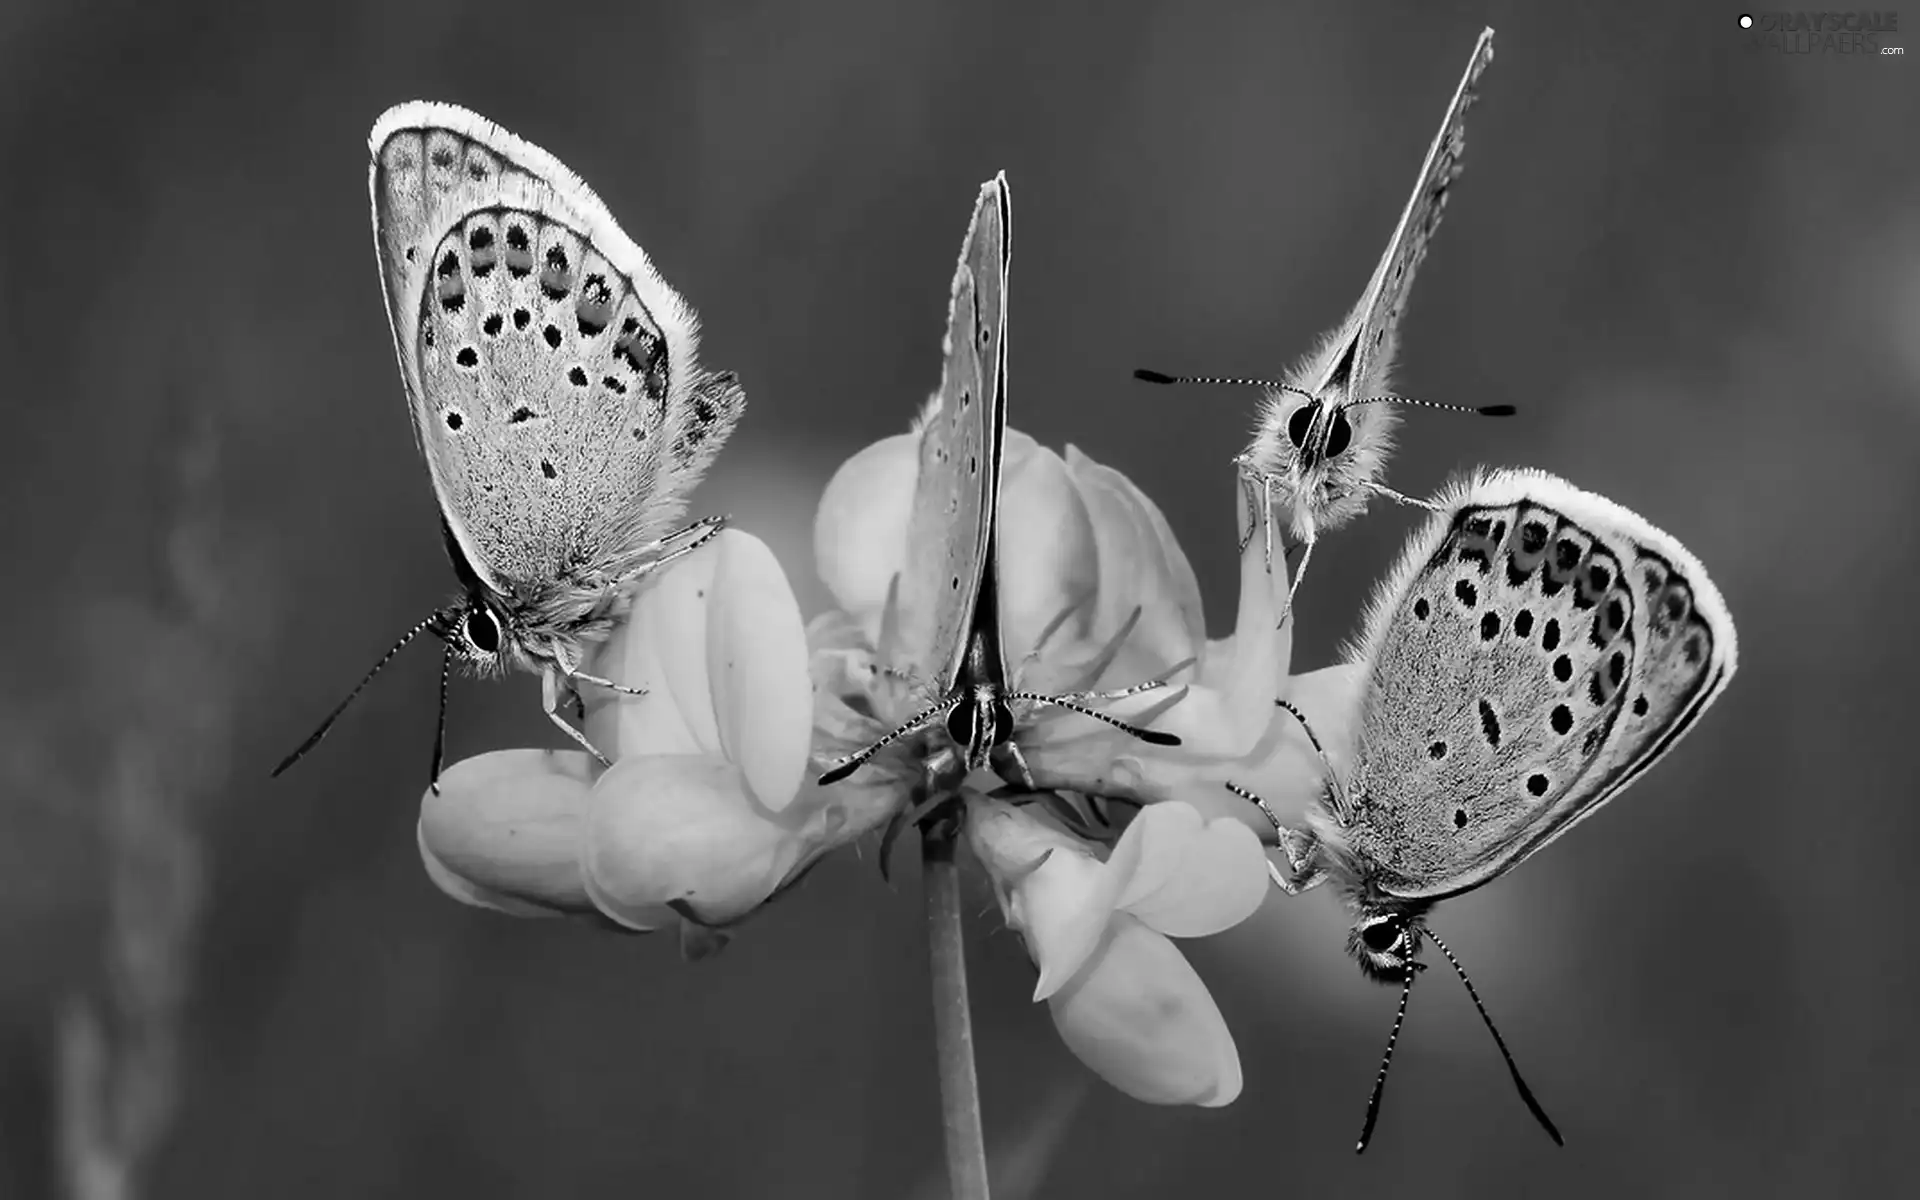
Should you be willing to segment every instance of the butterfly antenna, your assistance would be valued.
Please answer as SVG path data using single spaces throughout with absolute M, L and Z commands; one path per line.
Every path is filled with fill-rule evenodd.
M 1426 935 L 1439 949 L 1456 971 L 1503 1057 L 1518 1091 L 1529 1110 L 1557 1146 L 1565 1146 L 1562 1136 L 1534 1096 L 1521 1075 L 1513 1058 L 1461 964 L 1445 944 L 1431 929 L 1426 929 Z
M 1341 407 L 1350 407 L 1367 404 L 1392 403 L 1432 409 L 1458 412 L 1497 417 L 1513 416 L 1517 411 L 1514 405 L 1505 404 L 1478 406 L 1469 406 L 1421 400 L 1392 394 L 1386 394 L 1351 402 Z
M 438 784 L 444 762 L 448 685 L 453 656 L 453 644 L 448 642 L 444 650 L 439 692 L 438 719 L 430 777 L 430 787 L 436 795 L 439 791 Z
M 355 687 L 327 716 L 315 731 L 274 769 L 270 776 L 278 777 L 320 743 L 346 709 L 375 677 L 402 649 L 423 632 L 432 631 L 438 633 L 450 627 L 450 611 L 443 610 L 422 621 L 409 630 L 380 658 Z
M 1383 1093 L 1395 1047 L 1402 1028 L 1418 964 L 1409 961 L 1397 1012 L 1367 1106 L 1362 1130 L 1355 1147 L 1356 1154 L 1363 1153 L 1367 1147 L 1376 1124 Z
M 1276 381 L 1257 378 L 1171 375 L 1148 369 L 1136 369 L 1133 373 L 1136 379 L 1158 384 L 1191 383 L 1213 385 L 1252 386 L 1294 393 L 1313 400 L 1312 394 L 1296 386 Z
M 846 778 L 889 745 L 945 716 L 960 704 L 965 696 L 947 698 L 922 711 L 866 748 L 836 761 L 816 780 L 819 786 L 828 786 Z
M 1286 710 L 1298 721 L 1316 753 L 1322 761 L 1340 813 L 1344 820 L 1349 811 L 1344 787 L 1340 775 L 1333 762 L 1302 712 L 1290 702 L 1276 697 L 1275 705 Z
M 1011 692 L 1006 695 L 1007 700 L 1020 700 L 1065 709 L 1106 723 L 1137 739 L 1154 745 L 1167 746 L 1177 746 L 1182 744 L 1181 739 L 1174 734 L 1138 727 L 1105 713 L 1060 696 L 1051 696 L 1030 692 Z

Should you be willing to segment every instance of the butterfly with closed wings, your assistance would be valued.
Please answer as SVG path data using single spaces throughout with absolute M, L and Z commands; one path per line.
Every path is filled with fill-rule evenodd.
M 1426 505 L 1381 483 L 1397 419 L 1391 405 L 1400 404 L 1497 416 L 1513 415 L 1512 405 L 1458 406 L 1392 395 L 1389 377 L 1399 340 L 1399 325 L 1414 278 L 1442 218 L 1452 186 L 1463 169 L 1465 115 L 1475 99 L 1478 80 L 1493 56 L 1493 29 L 1483 30 L 1424 163 L 1415 188 L 1357 306 L 1283 381 L 1209 376 L 1171 375 L 1147 369 L 1135 370 L 1135 377 L 1149 382 L 1248 385 L 1265 389 L 1253 442 L 1236 462 L 1260 481 L 1270 506 L 1277 501 L 1288 514 L 1291 534 L 1305 548 L 1279 621 L 1287 620 L 1320 532 L 1339 528 L 1363 513 L 1375 495 L 1422 507 Z
M 1274 868 L 1274 882 L 1291 895 L 1330 880 L 1355 916 L 1347 947 L 1369 979 L 1402 985 L 1401 999 L 1357 1149 L 1368 1144 L 1424 940 L 1432 940 L 1466 982 L 1464 969 L 1426 923 L 1432 907 L 1504 874 L 1599 810 L 1673 747 L 1728 685 L 1737 665 L 1736 635 L 1728 609 L 1700 563 L 1676 540 L 1615 503 L 1539 471 L 1501 470 L 1475 477 L 1445 493 L 1375 597 L 1353 660 L 1365 673 L 1346 773 L 1327 763 L 1328 796 L 1308 810 L 1306 829 L 1289 828 L 1250 790 L 1227 784 L 1271 819 L 1290 869 Z M 1557 1143 L 1561 1137 L 1528 1090 L 1471 984 L 1466 983 L 1527 1105 Z
M 455 658 L 484 675 L 520 668 L 542 674 L 544 709 L 555 724 L 604 763 L 605 759 L 558 710 L 583 683 L 637 695 L 639 691 L 580 670 L 590 645 L 610 631 L 625 607 L 626 585 L 710 539 L 725 518 L 708 518 L 676 529 L 687 499 L 742 415 L 746 399 L 731 373 L 708 374 L 697 365 L 697 318 L 584 182 L 552 156 L 471 112 L 449 104 L 413 102 L 388 110 L 369 135 L 374 245 L 398 363 L 441 516 L 445 546 L 463 590 L 457 599 L 408 631 L 274 774 L 278 775 L 319 743 L 351 701 L 398 651 L 424 631 L 445 641 L 432 779 L 443 762 L 447 676 Z
M 1011 256 L 1009 192 L 1004 174 L 982 186 L 952 284 L 941 387 L 918 423 L 919 465 L 909 522 L 907 568 L 896 578 L 888 609 L 899 628 L 895 641 L 906 659 L 884 667 L 923 686 L 926 706 L 875 742 L 830 764 L 818 780 L 823 786 L 840 781 L 898 741 L 937 728 L 951 741 L 924 758 L 929 804 L 940 804 L 958 780 L 1004 754 L 1009 772 L 1028 778 L 1015 741 L 1017 707 L 1055 706 L 1101 721 L 1152 744 L 1178 745 L 1175 735 L 1135 727 L 1088 705 L 1165 686 L 1157 681 L 1111 692 L 1050 695 L 1018 690 L 1010 680 L 1000 628 L 998 539 L 1002 463 L 1007 422 L 1007 281 Z

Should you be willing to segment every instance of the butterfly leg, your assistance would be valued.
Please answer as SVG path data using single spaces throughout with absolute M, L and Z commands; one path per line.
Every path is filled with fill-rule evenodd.
M 1375 482 L 1368 481 L 1362 484 L 1372 492 L 1399 503 L 1431 512 L 1443 511 L 1440 506 L 1432 502 L 1412 497 Z
M 1231 782 L 1225 782 L 1224 786 L 1235 795 L 1256 805 L 1275 829 L 1278 842 L 1288 861 L 1289 869 L 1283 872 L 1269 857 L 1268 862 L 1269 875 L 1276 887 L 1289 895 L 1296 895 L 1311 889 L 1325 880 L 1327 872 L 1320 862 L 1317 837 L 1310 831 L 1296 830 L 1284 825 L 1266 802 L 1252 791 Z
M 1296 594 L 1306 573 L 1317 538 L 1309 535 L 1304 544 L 1305 548 L 1301 559 L 1298 573 L 1293 576 L 1285 604 L 1275 628 L 1277 629 L 1285 625 L 1290 618 Z
M 558 669 L 550 666 L 543 672 L 542 679 L 544 709 L 551 722 L 590 754 L 604 767 L 611 767 L 611 761 L 593 746 L 582 731 L 566 720 L 560 710 L 563 681 L 571 677 L 562 675 Z M 569 687 L 575 699 L 579 698 L 578 692 Z

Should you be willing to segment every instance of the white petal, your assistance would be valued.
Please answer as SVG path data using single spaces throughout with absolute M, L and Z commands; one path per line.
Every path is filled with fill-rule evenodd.
M 1088 509 L 1098 550 L 1099 589 L 1093 637 L 1099 640 L 1118 631 L 1136 606 L 1143 611 L 1128 641 L 1162 668 L 1198 654 L 1204 642 L 1204 620 L 1197 578 L 1161 512 L 1123 473 L 1097 463 L 1069 444 L 1065 464 Z
M 822 496 L 815 520 L 814 549 L 817 572 L 839 607 L 859 619 L 871 640 L 877 635 L 878 621 L 892 578 L 904 568 L 914 488 L 918 477 L 918 437 L 903 433 L 873 443 L 845 462 L 832 478 Z
M 1078 975 L 1049 1002 L 1055 1025 L 1069 1049 L 1104 1079 L 1132 1097 L 1148 1103 L 1222 1107 L 1237 1098 L 1244 1082 L 1234 1040 L 1205 984 L 1170 940 L 1129 916 L 1118 915 L 1095 954 Z
M 457 762 L 440 777 L 438 794 L 430 788 L 423 797 L 416 837 L 426 870 L 437 886 L 462 902 L 521 916 L 542 916 L 591 910 L 578 867 L 580 837 L 592 776 L 592 760 L 582 752 L 520 749 L 491 752 Z
M 725 757 L 739 766 L 752 796 L 776 812 L 790 803 L 807 769 L 812 733 L 813 702 L 805 630 L 790 584 L 768 546 L 755 537 L 730 528 L 717 538 L 719 562 L 708 598 L 707 663 L 719 743 Z
M 966 830 L 970 845 L 1004 896 L 1008 923 L 1019 929 L 1040 972 L 1033 999 L 1045 1000 L 1072 978 L 1099 944 L 1112 913 L 1123 878 L 1107 870 L 1081 841 L 1027 807 L 983 798 L 969 801 Z
M 661 915 L 672 902 L 687 906 L 706 925 L 736 921 L 764 901 L 785 879 L 805 848 L 804 840 L 776 817 L 766 813 L 748 796 L 739 769 L 716 756 L 639 756 L 623 758 L 601 776 L 591 794 L 579 862 L 593 901 L 612 919 L 635 928 L 657 928 L 667 920 Z
M 1267 861 L 1258 836 L 1245 824 L 1228 818 L 1207 822 L 1192 807 L 1178 802 L 1146 806 L 1128 827 L 1108 861 L 1108 870 L 1125 877 L 1115 905 L 1159 932 L 1174 937 L 1207 937 L 1238 924 L 1259 909 L 1269 889 Z
M 1062 613 L 1093 597 L 1099 582 L 1098 551 L 1087 510 L 1060 457 L 1017 430 L 1008 429 L 1002 491 L 1002 511 L 999 529 L 1000 605 L 1003 644 L 1010 668 L 1016 669 L 1032 649 L 1041 632 Z M 1088 604 L 1056 631 L 1050 646 L 1085 635 L 1092 613 Z
M 592 743 L 610 758 L 647 754 L 718 753 L 720 746 L 708 676 L 707 647 L 707 601 L 720 558 L 719 543 L 726 533 L 643 578 L 633 587 L 631 607 L 620 625 L 589 659 L 588 671 L 649 692 L 639 697 L 616 694 L 588 683 L 580 686 L 588 713 L 585 730 Z
M 1287 675 L 1295 620 L 1290 616 L 1284 627 L 1275 628 L 1287 601 L 1288 575 L 1278 528 L 1273 530 L 1272 562 L 1267 562 L 1265 535 L 1272 522 L 1260 486 L 1236 475 L 1236 523 L 1244 545 L 1241 557 L 1239 606 L 1234 633 L 1229 643 L 1230 653 L 1220 653 L 1221 643 L 1211 643 L 1198 671 L 1198 682 L 1219 690 L 1225 697 L 1220 714 L 1232 724 L 1221 732 L 1245 754 L 1266 728 L 1275 697 L 1279 696 Z

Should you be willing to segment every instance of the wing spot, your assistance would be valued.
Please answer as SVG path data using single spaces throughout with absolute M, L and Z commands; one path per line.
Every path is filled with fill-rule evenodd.
M 1589 677 L 1588 695 L 1591 703 L 1596 707 L 1605 706 L 1612 693 L 1605 681 L 1605 675 L 1597 668 Z
M 1598 647 L 1604 647 L 1612 642 L 1624 628 L 1626 619 L 1625 605 L 1619 595 L 1615 594 L 1609 598 L 1595 618 L 1592 631 L 1593 642 Z
M 589 337 L 596 336 L 605 330 L 611 319 L 611 293 L 603 276 L 597 273 L 588 275 L 582 287 L 580 297 L 576 306 L 576 318 L 581 335 Z
M 450 167 L 454 164 L 455 156 L 451 146 L 444 144 L 434 147 L 430 154 L 430 160 L 434 166 L 444 168 Z
M 1615 650 L 1609 659 L 1607 670 L 1608 676 L 1613 687 L 1617 688 L 1623 683 L 1626 664 L 1626 656 L 1623 650 Z
M 546 479 L 551 480 L 555 479 L 557 475 L 557 471 L 549 460 L 543 459 L 540 464 L 542 472 Z
M 1468 814 L 1464 808 L 1456 808 L 1453 818 L 1453 823 L 1457 829 L 1463 829 L 1468 823 Z
M 1565 654 L 1561 654 L 1555 659 L 1552 669 L 1555 679 L 1564 684 L 1571 680 L 1573 673 L 1573 665 L 1571 657 Z
M 957 592 L 960 587 L 961 581 L 959 576 L 955 575 L 950 578 L 950 590 Z
M 968 460 L 968 471 L 970 477 L 977 477 L 979 469 L 979 463 L 977 455 L 970 454 Z
M 1512 630 L 1516 636 L 1524 639 L 1530 636 L 1534 622 L 1534 617 L 1529 609 L 1523 608 L 1515 614 L 1512 620 Z
M 1463 607 L 1471 610 L 1477 603 L 1477 590 L 1471 581 L 1462 578 L 1455 583 L 1454 594 Z
M 1429 745 L 1427 752 L 1430 758 L 1437 761 L 1444 758 L 1448 752 L 1448 746 L 1446 742 L 1441 740 L 1436 740 Z
M 1528 793 L 1536 798 L 1544 796 L 1549 786 L 1549 781 L 1546 775 L 1539 773 L 1532 773 L 1527 780 L 1526 785 Z
M 1541 645 L 1543 650 L 1551 652 L 1556 649 L 1560 641 L 1561 632 L 1557 618 L 1548 618 L 1543 628 Z
M 1570 707 L 1564 704 L 1556 704 L 1550 714 L 1550 726 L 1556 734 L 1563 736 L 1571 731 L 1573 724 L 1573 717 Z
M 1478 711 L 1483 735 L 1491 748 L 1497 749 L 1500 743 L 1502 734 L 1501 726 L 1496 713 L 1488 701 L 1483 698 L 1478 702 Z
M 627 392 L 626 384 L 613 375 L 607 375 L 602 380 L 603 386 L 616 394 L 624 396 Z
M 517 331 L 523 331 L 529 326 L 531 319 L 531 313 L 526 308 L 516 308 L 513 313 L 514 326 Z
M 449 430 L 457 432 L 462 428 L 465 422 L 463 414 L 457 410 L 449 409 L 444 413 L 444 419 Z
M 508 226 L 506 238 L 506 251 L 505 258 L 509 273 L 514 278 L 524 278 L 532 272 L 533 260 L 529 235 L 522 225 L 515 223 Z
M 407 246 L 404 251 L 404 260 L 410 264 L 415 262 L 417 257 L 417 247 L 413 246 Z
M 572 290 L 573 282 L 568 257 L 561 246 L 550 246 L 545 257 L 545 265 L 540 276 L 540 286 L 543 293 L 550 300 L 564 299 Z
M 1430 616 L 1430 606 L 1426 598 L 1422 597 L 1416 599 L 1412 607 L 1413 614 L 1417 620 L 1424 621 Z
M 479 359 L 477 351 L 473 346 L 465 346 L 458 351 L 455 357 L 456 362 L 462 367 L 472 369 L 478 366 Z
M 1491 611 L 1487 611 L 1482 617 L 1480 624 L 1480 636 L 1483 641 L 1491 641 L 1499 635 L 1501 624 L 1499 616 Z
M 1643 717 L 1647 714 L 1649 707 L 1647 697 L 1642 694 L 1635 697 L 1632 702 L 1632 710 L 1635 716 Z
M 538 414 L 530 407 L 523 405 L 513 410 L 509 417 L 509 423 L 514 424 L 520 424 L 535 418 Z
M 1704 648 L 1699 634 L 1695 633 L 1688 636 L 1683 645 L 1683 653 L 1689 665 L 1698 666 L 1702 661 L 1705 655 Z
M 500 313 L 496 312 L 488 315 L 483 322 L 483 332 L 488 336 L 498 336 L 503 327 L 504 319 Z
M 562 342 L 562 333 L 556 325 L 548 324 L 543 331 L 543 336 L 550 349 L 558 350 Z
M 584 388 L 588 386 L 589 379 L 583 367 L 579 365 L 575 365 L 569 370 L 568 375 L 569 382 L 575 387 Z

